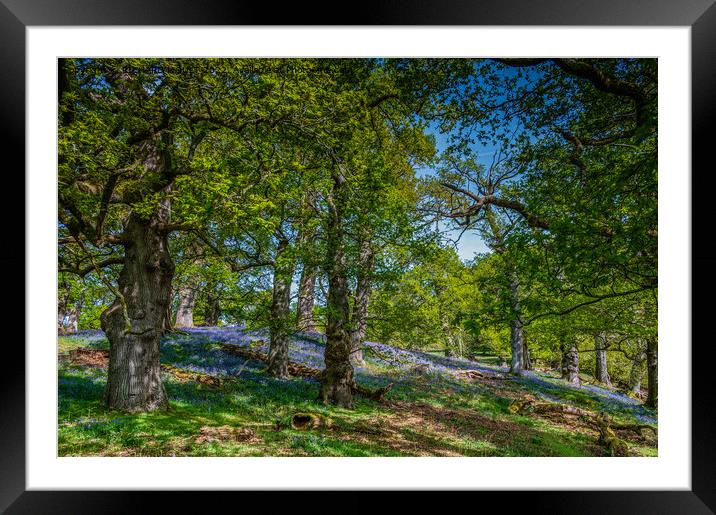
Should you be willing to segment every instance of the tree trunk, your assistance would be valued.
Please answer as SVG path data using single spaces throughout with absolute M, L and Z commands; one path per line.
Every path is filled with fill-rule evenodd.
M 440 313 L 441 323 L 441 328 L 444 336 L 444 348 L 443 350 L 445 357 L 452 357 L 454 353 L 453 352 L 453 339 L 452 339 L 450 323 L 449 323 L 447 315 L 444 313 Z
M 512 263 L 507 260 L 507 276 L 510 282 L 509 291 L 509 296 L 512 319 L 510 325 L 510 335 L 511 361 L 509 373 L 515 375 L 522 375 L 524 368 L 525 358 L 523 354 L 525 343 L 523 328 L 523 322 L 521 318 L 521 311 L 519 291 L 519 278 L 516 270 Z M 504 236 L 494 215 L 487 205 L 486 212 L 486 219 L 490 227 L 496 243 L 493 247 L 498 254 L 503 254 L 506 249 L 504 245 Z
M 317 332 L 317 325 L 314 314 L 315 293 L 318 269 L 318 265 L 315 246 L 315 241 L 318 235 L 318 229 L 310 224 L 302 224 L 298 237 L 299 248 L 302 256 L 302 270 L 298 288 L 297 316 L 296 323 L 297 328 L 302 331 Z M 311 218 L 315 216 L 318 193 L 315 189 L 309 189 L 306 193 L 301 205 L 304 215 Z
M 523 330 L 522 338 L 523 342 L 522 355 L 522 365 L 524 370 L 532 370 L 532 364 L 526 335 Z
M 523 374 L 523 366 L 524 360 L 523 355 L 524 341 L 523 324 L 521 319 L 521 315 L 519 293 L 519 281 L 515 272 L 513 270 L 510 274 L 510 303 L 513 314 L 513 318 L 511 322 L 510 343 L 512 356 L 511 361 L 510 374 L 519 375 Z
M 215 291 L 216 285 L 211 284 L 207 289 L 207 296 L 204 320 L 204 324 L 208 326 L 217 326 L 219 319 L 221 310 L 218 296 Z
M 655 409 L 658 405 L 658 366 L 657 359 L 658 355 L 657 342 L 656 338 L 648 338 L 647 343 L 646 357 L 647 363 L 648 393 L 645 405 Z
M 61 296 L 58 301 L 58 334 L 62 335 L 66 333 L 65 322 L 67 316 L 68 306 L 68 301 L 69 293 Z
M 313 332 L 317 330 L 314 315 L 314 305 L 315 297 L 316 275 L 317 270 L 315 266 L 304 263 L 299 284 L 299 288 L 297 312 L 297 326 L 299 330 Z
M 290 329 L 290 304 L 291 284 L 293 276 L 293 261 L 286 258 L 285 253 L 289 241 L 281 237 L 276 254 L 273 281 L 273 290 L 269 324 L 270 338 L 269 357 L 267 371 L 270 375 L 280 378 L 290 378 L 288 369 L 289 357 L 288 353 Z
M 363 344 L 367 332 L 369 305 L 371 290 L 372 273 L 374 264 L 374 253 L 371 243 L 369 234 L 364 234 L 360 247 L 359 262 L 359 266 L 357 274 L 357 282 L 354 300 L 354 307 L 352 319 L 354 327 L 351 336 L 352 343 L 351 358 L 351 362 L 355 365 L 365 365 L 363 354 Z
M 172 331 L 174 327 L 172 320 L 172 311 L 171 300 L 173 297 L 173 291 L 171 287 L 170 288 L 168 294 L 170 301 L 165 312 L 162 327 L 162 335 Z
M 594 339 L 595 345 L 595 379 L 600 382 L 611 387 L 611 382 L 608 370 L 607 363 L 606 344 L 607 346 L 606 334 L 602 332 L 596 335 Z
M 580 384 L 579 371 L 579 355 L 576 343 L 572 343 L 568 346 L 564 345 L 562 347 L 562 378 L 573 384 L 578 385 Z
M 329 205 L 326 235 L 326 268 L 329 285 L 327 303 L 326 346 L 324 355 L 325 367 L 320 379 L 321 387 L 319 398 L 323 403 L 336 405 L 341 407 L 352 408 L 353 402 L 352 389 L 354 384 L 353 369 L 350 360 L 351 341 L 349 313 L 349 297 L 346 264 L 343 219 L 347 198 L 345 179 L 337 170 L 333 171 L 333 188 L 327 199 Z
M 67 319 L 65 329 L 65 333 L 76 333 L 78 329 L 78 325 L 81 308 L 80 308 L 79 304 L 77 304 L 67 312 Z
M 643 351 L 638 351 L 635 355 L 633 360 L 631 369 L 629 377 L 629 388 L 631 392 L 636 393 L 640 393 L 641 391 L 642 367 L 643 363 L 646 358 L 646 353 Z
M 78 331 L 78 324 L 84 300 L 84 293 L 81 293 L 79 299 L 70 307 L 69 292 L 58 302 L 58 333 L 61 334 L 74 333 Z
M 179 289 L 178 304 L 176 315 L 176 320 L 174 326 L 178 328 L 189 328 L 194 327 L 193 314 L 195 304 L 196 290 L 192 287 L 186 286 Z
M 168 206 L 164 205 L 147 221 L 135 213 L 131 214 L 122 237 L 125 250 L 125 261 L 118 280 L 118 290 L 121 295 L 101 316 L 101 325 L 110 342 L 109 366 L 106 393 L 107 408 L 133 412 L 140 412 L 168 408 L 168 401 L 160 375 L 160 338 L 170 299 L 171 282 L 174 270 L 174 264 L 169 253 L 167 233 L 157 225 L 168 221 Z
M 66 313 L 62 308 L 58 308 L 58 334 L 63 336 L 66 332 L 65 325 Z

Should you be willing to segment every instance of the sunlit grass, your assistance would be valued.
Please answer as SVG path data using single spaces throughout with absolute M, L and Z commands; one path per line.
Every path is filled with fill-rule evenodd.
M 546 383 L 512 382 L 504 392 L 501 383 L 489 384 L 462 380 L 436 369 L 426 374 L 418 374 L 367 356 L 367 365 L 357 370 L 358 381 L 372 388 L 395 382 L 387 398 L 400 406 L 378 404 L 357 396 L 354 410 L 325 406 L 317 401 L 319 386 L 316 381 L 299 378 L 276 380 L 263 373 L 263 364 L 229 356 L 204 335 L 178 335 L 165 339 L 162 348 L 162 361 L 182 367 L 192 367 L 224 377 L 239 373 L 220 390 L 190 381 L 182 382 L 167 374 L 163 377 L 171 405 L 170 411 L 131 415 L 104 409 L 102 399 L 106 382 L 105 369 L 74 366 L 62 361 L 59 366 L 59 401 L 58 444 L 60 456 L 587 456 L 602 455 L 594 436 L 536 417 L 512 414 L 508 408 L 515 392 L 537 392 L 541 389 L 564 402 L 590 409 L 601 406 L 606 402 L 589 391 L 570 388 L 553 379 Z M 203 427 L 224 427 L 249 429 L 256 436 L 249 441 L 226 440 L 203 442 L 198 438 Z M 310 411 L 330 421 L 330 426 L 308 431 L 293 430 L 290 426 L 291 414 Z M 65 353 L 78 347 L 107 348 L 107 340 L 93 336 L 73 336 L 59 338 L 59 353 Z M 642 442 L 630 443 L 631 453 L 654 457 L 658 451 Z M 635 421 L 631 411 L 619 407 L 616 413 L 620 420 Z M 295 350 L 314 361 L 313 350 L 305 345 Z

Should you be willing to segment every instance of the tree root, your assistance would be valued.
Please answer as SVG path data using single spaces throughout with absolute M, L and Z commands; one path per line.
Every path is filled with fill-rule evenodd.
M 631 431 L 642 435 L 642 430 L 646 429 L 650 430 L 655 437 L 657 434 L 657 429 L 651 425 L 645 424 L 616 424 L 612 423 L 611 426 L 613 429 L 620 430 Z
M 380 403 L 384 402 L 384 397 L 386 393 L 392 389 L 394 383 L 390 383 L 383 387 L 376 389 L 372 389 L 358 384 L 354 382 L 352 388 L 354 392 L 359 394 L 365 397 Z
M 229 344 L 221 343 L 220 345 L 223 350 L 232 354 L 248 359 L 268 363 L 269 359 L 268 354 L 263 352 L 251 349 L 248 349 Z M 317 369 L 295 362 L 289 361 L 288 368 L 290 375 L 297 377 L 303 377 L 316 378 L 321 374 L 321 370 Z
M 593 421 L 597 426 L 599 433 L 598 443 L 604 446 L 611 456 L 626 456 L 628 448 L 626 442 L 618 437 L 610 425 L 612 420 L 604 413 L 593 416 Z
M 221 378 L 211 375 L 180 368 L 167 364 L 161 364 L 161 370 L 182 381 L 192 381 L 214 388 L 223 388 L 225 380 Z
M 586 422 L 598 432 L 598 443 L 606 448 L 611 456 L 626 456 L 628 451 L 627 443 L 622 439 L 618 437 L 615 431 L 633 431 L 641 436 L 644 429 L 650 429 L 656 437 L 657 431 L 653 426 L 645 424 L 615 424 L 608 415 L 602 412 L 597 414 L 587 410 L 567 405 L 548 403 L 540 403 L 530 400 L 515 400 L 508 406 L 508 411 L 514 414 L 523 414 L 532 413 L 541 414 L 556 413 L 576 415 Z
M 109 350 L 103 349 L 96 349 L 78 348 L 70 351 L 68 355 L 60 355 L 60 360 L 83 366 L 89 366 L 101 368 L 107 368 L 109 360 Z M 224 386 L 226 379 L 203 373 L 181 368 L 168 364 L 160 364 L 161 370 L 171 375 L 181 381 L 193 381 L 214 388 L 220 388 Z

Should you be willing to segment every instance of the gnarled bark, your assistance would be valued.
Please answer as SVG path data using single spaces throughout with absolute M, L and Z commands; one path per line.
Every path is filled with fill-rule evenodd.
M 576 343 L 572 343 L 567 345 L 562 345 L 562 378 L 573 384 L 578 385 L 580 384 L 579 371 L 579 355 Z
M 171 301 L 171 285 L 175 267 L 169 250 L 167 225 L 170 221 L 170 201 L 168 197 L 160 201 L 159 205 L 150 215 L 141 215 L 136 212 L 130 214 L 121 237 L 121 242 L 124 247 L 124 264 L 118 278 L 115 301 L 100 317 L 101 325 L 110 342 L 109 365 L 105 398 L 108 408 L 132 412 L 150 411 L 168 408 L 168 401 L 160 375 L 160 337 L 164 331 Z M 143 142 L 141 151 L 145 153 L 144 166 L 147 171 L 157 173 L 166 184 L 155 191 L 165 193 L 171 192 L 171 157 L 166 149 L 171 147 L 171 136 L 164 134 L 158 136 L 157 140 Z
M 333 189 L 327 199 L 329 206 L 326 228 L 326 268 L 329 286 L 327 304 L 326 345 L 324 358 L 325 368 L 320 378 L 321 386 L 319 398 L 322 402 L 352 409 L 353 403 L 354 370 L 350 362 L 351 341 L 348 281 L 345 259 L 345 233 L 343 225 L 343 219 L 347 196 L 345 179 L 337 169 L 333 171 Z
M 162 208 L 147 220 L 135 213 L 131 214 L 123 235 L 125 254 L 124 266 L 118 278 L 118 290 L 121 295 L 101 316 L 101 325 L 110 342 L 109 366 L 106 393 L 106 403 L 109 408 L 132 412 L 149 411 L 168 408 L 167 396 L 160 376 L 160 338 L 170 300 L 171 281 L 174 271 L 174 264 L 169 253 L 167 233 L 158 226 L 168 219 L 168 209 Z

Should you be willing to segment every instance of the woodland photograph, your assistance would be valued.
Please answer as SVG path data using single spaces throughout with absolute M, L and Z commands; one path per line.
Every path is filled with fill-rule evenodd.
M 657 58 L 58 58 L 57 109 L 57 440 L 59 456 L 148 457 L 220 456 L 347 457 L 657 457 L 658 381 Z

